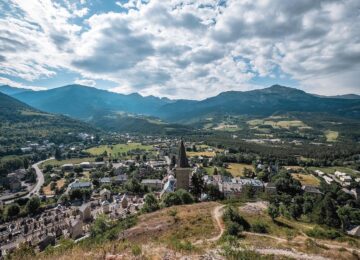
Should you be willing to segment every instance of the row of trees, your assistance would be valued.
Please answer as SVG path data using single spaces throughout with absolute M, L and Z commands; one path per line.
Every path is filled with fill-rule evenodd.
M 360 200 L 354 198 L 350 195 L 344 192 L 337 184 L 328 185 L 322 181 L 320 188 L 321 194 L 315 194 L 307 193 L 303 194 L 299 183 L 291 177 L 291 175 L 285 172 L 282 172 L 271 179 L 276 185 L 278 194 L 271 197 L 270 201 L 271 203 L 268 210 L 269 215 L 274 219 L 280 215 L 290 218 L 297 219 L 303 217 L 309 221 L 335 228 L 342 228 L 344 231 L 353 225 L 360 225 Z

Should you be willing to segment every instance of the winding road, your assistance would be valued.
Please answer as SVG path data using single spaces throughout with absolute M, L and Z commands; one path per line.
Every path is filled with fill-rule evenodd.
M 15 196 L 15 197 L 4 200 L 6 204 L 12 203 L 15 199 L 24 198 L 29 198 L 34 195 L 40 195 L 40 190 L 44 183 L 44 176 L 40 168 L 39 167 L 42 163 L 46 162 L 46 161 L 54 159 L 52 156 L 51 158 L 41 161 L 38 162 L 32 165 L 32 168 L 34 168 L 37 178 L 36 183 L 29 192 L 20 196 L 13 195 Z
M 28 198 L 32 196 L 33 195 L 40 195 L 40 190 L 44 183 L 44 176 L 40 168 L 39 167 L 42 163 L 46 162 L 46 161 L 54 159 L 52 156 L 51 158 L 38 162 L 32 165 L 32 167 L 35 171 L 37 176 L 37 182 L 35 186 L 29 192 L 25 197 Z

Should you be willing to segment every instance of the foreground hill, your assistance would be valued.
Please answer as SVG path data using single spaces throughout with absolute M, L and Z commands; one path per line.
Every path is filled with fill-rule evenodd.
M 9 146 L 13 147 L 26 141 L 33 141 L 45 138 L 55 142 L 60 142 L 72 137 L 81 132 L 93 133 L 97 132 L 97 130 L 85 123 L 63 116 L 46 113 L 33 108 L 13 98 L 2 93 L 0 93 L 0 137 L 1 135 L 0 143 L 2 147 Z

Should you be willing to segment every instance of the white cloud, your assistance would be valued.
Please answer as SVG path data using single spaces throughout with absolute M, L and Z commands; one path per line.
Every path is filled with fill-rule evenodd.
M 88 86 L 92 86 L 92 87 L 96 86 L 96 82 L 94 80 L 88 79 L 81 79 L 77 78 L 74 82 L 76 84 L 78 84 Z
M 111 80 L 119 85 L 113 90 L 124 93 L 139 92 L 145 95 L 152 94 L 177 98 L 203 98 L 228 90 L 246 90 L 259 86 L 248 83 L 259 77 L 274 78 L 288 75 L 304 89 L 321 94 L 351 92 L 360 93 L 357 77 L 360 72 L 360 3 L 356 0 L 320 0 L 284 1 L 280 0 L 264 1 L 232 0 L 223 1 L 209 0 L 174 0 L 170 1 L 152 0 L 135 0 L 116 2 L 121 8 L 112 12 L 101 13 L 91 9 L 92 5 L 84 0 L 77 2 L 65 0 L 54 2 L 47 0 L 11 0 L 8 13 L 0 17 L 0 73 L 30 81 L 52 77 L 62 69 L 80 73 L 83 79 L 77 79 L 78 82 L 93 84 L 96 79 Z
M 46 90 L 46 88 L 37 86 L 24 86 L 24 85 L 17 82 L 11 80 L 7 78 L 1 77 L 0 78 L 0 85 L 8 85 L 13 87 L 18 88 L 30 89 L 35 91 Z

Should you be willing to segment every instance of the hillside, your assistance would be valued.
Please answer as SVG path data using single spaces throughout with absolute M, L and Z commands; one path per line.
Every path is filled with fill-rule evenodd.
M 224 114 L 237 115 L 264 116 L 269 116 L 275 113 L 302 112 L 319 113 L 327 113 L 356 119 L 360 119 L 360 99 L 355 95 L 349 95 L 333 97 L 328 97 L 316 96 L 297 89 L 276 85 L 264 89 L 260 89 L 249 91 L 234 91 L 224 92 L 216 96 L 199 101 L 187 100 L 172 100 L 150 96 L 144 97 L 138 94 L 123 95 L 90 87 L 78 85 L 71 85 L 44 91 L 29 91 L 13 94 L 14 97 L 36 108 L 46 112 L 63 114 L 76 118 L 87 120 L 93 119 L 95 115 L 106 115 L 113 112 L 122 112 L 155 116 L 173 122 L 186 122 L 190 119 L 196 119 L 201 118 L 211 115 L 220 115 Z
M 183 135 L 188 133 L 193 130 L 192 127 L 184 125 L 176 124 L 177 123 L 172 124 L 162 121 L 157 118 L 130 114 L 120 113 L 112 113 L 104 115 L 100 114 L 94 116 L 92 120 L 88 122 L 92 124 L 107 131 L 128 132 L 137 133 L 152 134 L 173 135 L 171 134 Z
M 121 111 L 126 112 L 151 115 L 163 105 L 170 101 L 167 99 L 162 99 L 150 96 L 148 97 L 142 97 L 141 95 L 137 94 L 124 95 L 81 85 L 71 85 L 44 91 L 16 93 L 12 96 L 36 108 L 47 112 L 67 115 L 76 118 L 87 120 L 89 120 L 93 118 L 95 114 L 106 114 L 110 112 L 116 112 Z
M 159 114 L 162 118 L 177 121 L 185 121 L 194 118 L 199 118 L 215 114 L 216 115 L 222 114 L 241 115 L 264 116 L 269 116 L 275 113 L 302 112 L 308 112 L 319 113 L 323 112 L 335 115 L 339 115 L 353 118 L 360 119 L 360 99 L 329 98 L 317 97 L 300 90 L 276 85 L 269 88 L 243 92 L 235 91 L 224 92 L 216 96 L 197 102 L 192 102 L 190 106 L 186 101 L 179 101 L 163 106 Z
M 18 143 L 23 143 L 26 141 L 35 141 L 42 138 L 48 139 L 54 142 L 62 142 L 60 141 L 71 137 L 70 133 L 76 134 L 82 132 L 94 133 L 99 131 L 85 123 L 63 116 L 46 113 L 35 109 L 13 98 L 2 93 L 0 93 L 0 137 L 1 135 L 0 144 L 4 147 L 9 146 L 16 147 Z
M 18 88 L 12 87 L 8 85 L 2 85 L 4 86 L 0 86 L 0 92 L 5 94 L 8 95 L 12 95 L 27 91 L 31 91 L 33 90 L 22 88 Z

